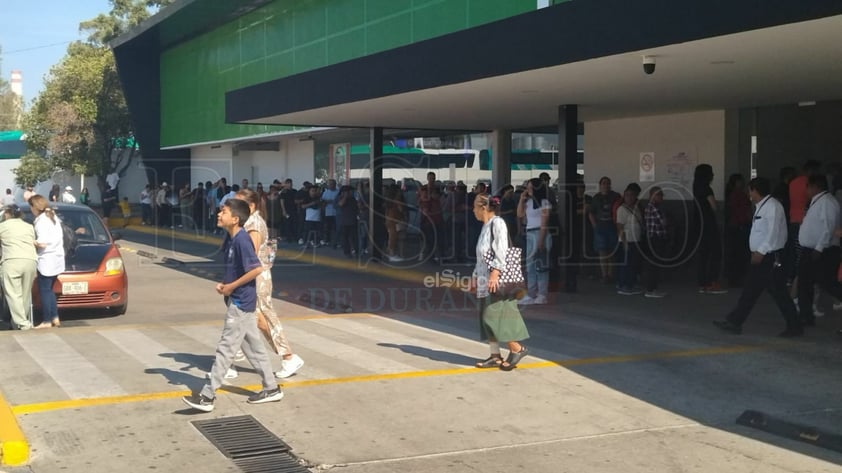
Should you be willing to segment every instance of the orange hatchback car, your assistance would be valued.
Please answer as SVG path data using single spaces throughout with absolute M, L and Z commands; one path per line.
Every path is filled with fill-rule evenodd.
M 56 295 L 59 310 L 100 310 L 112 315 L 121 315 L 126 312 L 128 305 L 128 279 L 122 257 L 114 242 L 121 237 L 119 233 L 109 231 L 97 213 L 86 205 L 53 204 L 58 216 L 64 224 L 75 231 L 77 239 L 75 249 L 66 256 L 66 269 L 57 279 L 53 289 Z M 20 206 L 25 215 L 24 219 L 31 223 L 33 219 L 28 206 Z M 37 286 L 33 291 L 33 304 L 39 306 Z M 5 297 L 1 300 L 5 307 Z M 3 307 L 6 317 L 8 311 Z

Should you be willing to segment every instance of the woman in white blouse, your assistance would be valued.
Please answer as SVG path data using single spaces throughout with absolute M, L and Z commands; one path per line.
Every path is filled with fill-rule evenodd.
M 528 349 L 520 342 L 530 337 L 516 302 L 515 296 L 500 286 L 499 280 L 501 273 L 505 268 L 505 260 L 509 245 L 509 234 L 504 220 L 496 215 L 500 202 L 500 198 L 479 194 L 475 199 L 473 211 L 476 218 L 483 223 L 476 247 L 477 262 L 474 272 L 474 278 L 479 306 L 480 329 L 481 339 L 489 341 L 490 355 L 487 359 L 475 363 L 478 368 L 489 368 L 498 367 L 502 370 L 509 371 L 515 368 L 520 360 L 528 354 Z M 504 362 L 500 351 L 500 343 L 506 343 L 510 353 Z M 490 251 L 494 254 L 489 265 L 483 257 Z
M 60 221 L 46 199 L 40 195 L 34 195 L 29 200 L 30 208 L 35 219 L 34 224 L 36 239 L 35 244 L 37 251 L 37 275 L 43 322 L 36 328 L 59 327 L 60 323 L 57 306 L 57 302 L 53 287 L 58 275 L 65 271 L 65 252 L 63 246 L 63 233 Z
M 526 227 L 526 277 L 528 294 L 517 303 L 521 305 L 540 304 L 547 304 L 549 280 L 549 256 L 552 244 L 552 239 L 547 228 L 552 205 L 547 196 L 547 187 L 541 179 L 533 178 L 528 181 L 526 188 L 521 194 L 517 210 L 518 218 L 525 219 Z

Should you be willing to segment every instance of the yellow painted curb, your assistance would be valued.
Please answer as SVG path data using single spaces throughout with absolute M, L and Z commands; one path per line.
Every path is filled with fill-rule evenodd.
M 0 393 L 0 461 L 3 465 L 14 466 L 25 465 L 29 458 L 29 445 L 24 435 L 19 426 L 10 406 L 6 402 L 4 397 Z

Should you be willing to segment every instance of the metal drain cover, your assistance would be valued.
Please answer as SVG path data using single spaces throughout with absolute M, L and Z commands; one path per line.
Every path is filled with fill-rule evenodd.
M 251 416 L 236 416 L 223 418 L 195 421 L 191 422 L 222 454 L 229 458 L 245 473 L 275 472 L 282 473 L 310 473 L 307 469 L 300 465 L 297 460 L 290 452 L 291 448 Z

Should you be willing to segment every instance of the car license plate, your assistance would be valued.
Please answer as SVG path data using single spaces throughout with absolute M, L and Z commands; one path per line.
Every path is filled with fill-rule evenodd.
M 62 284 L 62 295 L 69 295 L 88 294 L 88 282 L 66 282 Z

